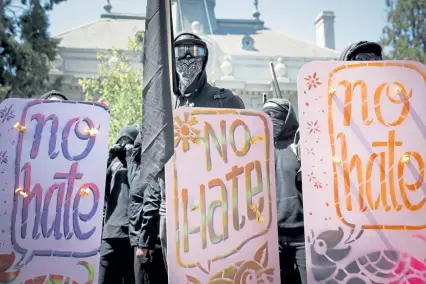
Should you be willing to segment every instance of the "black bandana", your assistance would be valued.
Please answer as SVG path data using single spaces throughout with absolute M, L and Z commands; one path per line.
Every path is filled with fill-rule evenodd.
M 176 61 L 176 71 L 178 76 L 179 82 L 179 89 L 180 93 L 184 96 L 188 96 L 195 90 L 196 86 L 197 80 L 196 80 L 203 71 L 203 67 L 204 63 L 202 57 L 183 58 Z

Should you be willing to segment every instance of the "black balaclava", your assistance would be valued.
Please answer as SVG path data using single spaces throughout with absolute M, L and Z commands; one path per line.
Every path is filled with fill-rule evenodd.
M 201 57 L 194 57 L 188 53 L 182 58 L 180 58 L 175 54 L 176 66 L 176 71 L 178 82 L 179 96 L 188 97 L 194 94 L 195 91 L 202 89 L 207 81 L 205 70 L 208 58 L 207 46 L 205 42 L 201 40 L 198 36 L 190 33 L 183 33 L 175 38 L 174 47 L 182 45 L 189 46 L 193 45 L 203 47 L 205 50 L 205 55 Z
M 44 94 L 39 99 L 50 100 L 53 98 L 57 98 L 59 100 L 68 100 L 68 98 L 60 92 L 55 90 L 52 90 Z
M 264 104 L 263 108 L 263 112 L 269 115 L 272 121 L 273 125 L 273 132 L 275 141 L 286 140 L 291 144 L 294 140 L 297 131 L 299 127 L 299 125 L 296 114 L 294 110 L 291 106 L 288 100 L 274 98 L 276 99 L 270 99 Z
M 373 54 L 380 58 L 380 59 L 377 60 L 382 60 L 382 48 L 378 43 L 366 41 L 361 41 L 350 45 L 344 49 L 338 59 L 340 61 L 350 61 L 354 60 L 357 55 L 360 54 L 364 53 L 369 54 Z
M 121 128 L 116 141 L 116 144 L 120 146 L 119 149 L 120 149 L 116 154 L 118 159 L 124 164 L 126 163 L 126 145 L 131 144 L 133 144 L 139 132 L 137 126 L 130 125 L 122 128 Z

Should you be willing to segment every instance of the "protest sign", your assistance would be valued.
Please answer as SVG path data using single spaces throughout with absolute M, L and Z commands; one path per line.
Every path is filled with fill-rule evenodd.
M 426 150 L 425 144 L 426 132 L 426 67 L 420 63 L 408 61 L 374 61 L 370 62 L 313 62 L 304 66 L 298 76 L 299 109 L 300 125 L 307 260 L 309 283 L 426 283 L 426 187 L 424 183 Z
M 0 283 L 98 283 L 99 253 L 102 225 L 102 216 L 108 148 L 109 122 L 109 112 L 106 106 L 97 103 L 47 100 L 6 99 L 0 106 L 0 258 Z
M 269 118 L 259 111 L 199 108 L 181 108 L 174 112 L 175 154 L 167 165 L 166 171 L 168 266 L 170 283 L 256 283 L 261 280 L 265 283 L 280 283 L 279 272 L 274 161 L 273 151 L 272 128 Z

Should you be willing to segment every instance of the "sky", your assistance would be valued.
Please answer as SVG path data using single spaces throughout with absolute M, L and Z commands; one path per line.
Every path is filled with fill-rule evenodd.
M 350 43 L 362 40 L 376 41 L 380 39 L 386 20 L 385 0 L 259 0 L 260 17 L 268 27 L 305 41 L 315 42 L 315 31 L 314 20 L 321 11 L 335 11 L 335 33 L 336 49 L 341 50 Z M 67 0 L 54 8 L 50 14 L 51 36 L 83 25 L 94 21 L 100 18 L 100 14 L 104 12 L 103 7 L 107 0 Z M 254 9 L 253 0 L 216 0 L 216 18 L 251 19 Z M 145 14 L 146 0 L 111 0 L 112 12 L 140 14 Z

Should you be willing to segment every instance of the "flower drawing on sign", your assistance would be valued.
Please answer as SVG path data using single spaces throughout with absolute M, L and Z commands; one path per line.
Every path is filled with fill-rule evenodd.
M 311 122 L 307 122 L 309 132 L 308 134 L 320 132 L 319 128 L 318 121 L 309 121 Z
M 12 265 L 14 263 L 15 259 L 15 253 L 13 252 L 9 254 L 0 254 L 0 283 L 4 284 L 11 283 L 16 279 L 20 272 L 20 270 L 16 270 L 8 272 L 7 271 Z
M 0 164 L 7 164 L 8 162 L 8 158 L 7 151 L 0 151 Z
M 200 132 L 196 128 L 192 127 L 198 123 L 198 122 L 195 116 L 190 116 L 190 114 L 185 111 L 183 120 L 178 116 L 174 116 L 174 145 L 176 149 L 181 143 L 183 152 L 187 152 L 190 148 L 189 144 L 190 140 L 193 144 L 198 144 L 200 140 L 199 136 Z
M 304 78 L 307 81 L 306 85 L 307 83 L 308 90 L 312 90 L 310 89 L 315 88 L 318 86 L 323 84 L 319 81 L 319 77 L 317 77 L 317 73 L 316 72 L 311 76 L 312 75 L 308 75 L 308 77 Z
M 269 256 L 268 253 L 268 243 L 264 243 L 256 252 L 252 260 L 242 261 L 237 262 L 212 276 L 206 284 L 216 284 L 253 283 L 274 283 L 274 268 L 268 267 Z M 187 275 L 186 276 L 188 283 L 195 284 L 201 284 L 202 282 L 193 276 Z
M 12 119 L 15 118 L 14 110 L 12 109 L 13 105 L 12 105 L 8 107 L 7 106 L 0 110 L 0 123 L 3 123 Z

